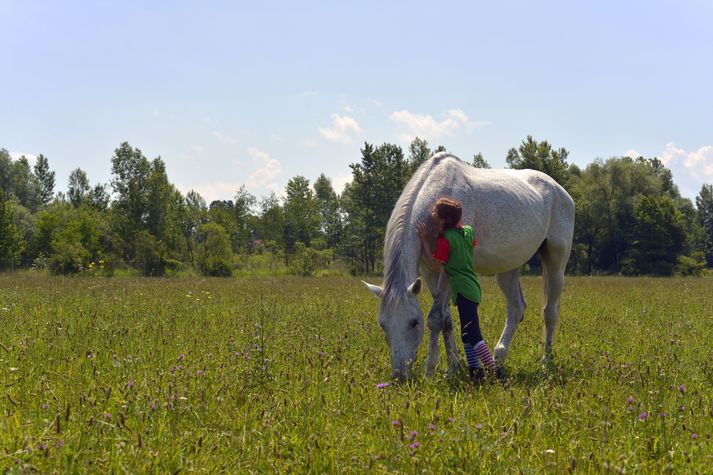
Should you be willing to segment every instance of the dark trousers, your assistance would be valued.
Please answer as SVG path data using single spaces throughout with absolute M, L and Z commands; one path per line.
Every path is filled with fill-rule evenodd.
M 480 328 L 478 313 L 478 303 L 472 301 L 466 298 L 459 293 L 456 300 L 461 326 L 461 338 L 464 345 L 468 344 L 474 346 L 483 339 Z

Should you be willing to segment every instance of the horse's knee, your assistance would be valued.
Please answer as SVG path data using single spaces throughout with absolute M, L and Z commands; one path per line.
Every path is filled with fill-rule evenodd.
M 427 320 L 427 325 L 430 332 L 435 332 L 437 333 L 443 331 L 444 327 L 444 322 L 445 318 L 441 312 L 434 309 L 429 314 Z

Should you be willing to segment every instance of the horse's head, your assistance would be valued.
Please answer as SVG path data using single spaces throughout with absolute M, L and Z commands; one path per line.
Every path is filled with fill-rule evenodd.
M 391 353 L 392 377 L 404 380 L 411 378 L 413 362 L 416 356 L 418 347 L 424 335 L 424 317 L 417 296 L 421 289 L 421 280 L 417 279 L 414 283 L 409 286 L 404 295 L 399 297 L 391 296 L 385 298 L 383 288 L 363 282 L 371 292 L 380 298 L 378 322 L 383 330 Z

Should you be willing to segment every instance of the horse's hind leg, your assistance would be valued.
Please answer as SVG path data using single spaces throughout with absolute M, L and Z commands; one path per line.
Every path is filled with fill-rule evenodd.
M 569 255 L 570 246 L 553 241 L 548 239 L 540 251 L 543 267 L 543 289 L 545 336 L 544 362 L 552 358 L 552 348 L 554 332 L 557 324 L 559 313 L 559 304 L 564 282 L 564 273 Z
M 499 366 L 506 358 L 515 333 L 524 315 L 526 304 L 520 284 L 519 273 L 519 268 L 514 270 L 496 275 L 497 282 L 506 299 L 507 309 L 507 316 L 504 329 L 494 351 L 494 356 Z

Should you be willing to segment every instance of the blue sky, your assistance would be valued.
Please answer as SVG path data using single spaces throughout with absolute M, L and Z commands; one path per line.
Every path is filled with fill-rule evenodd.
M 349 164 L 359 161 L 362 144 L 392 142 L 406 147 L 413 136 L 425 137 L 432 147 L 442 144 L 466 161 L 480 151 L 494 168 L 505 166 L 505 154 L 529 134 L 570 151 L 570 161 L 584 166 L 596 159 L 633 154 L 661 158 L 672 170 L 683 195 L 694 199 L 703 184 L 713 182 L 713 2 L 698 0 L 438 2 L 360 1 L 301 2 L 67 1 L 0 0 L 0 143 L 15 156 L 44 154 L 57 174 L 57 190 L 65 190 L 70 171 L 80 166 L 93 182 L 109 182 L 112 151 L 124 140 L 141 149 L 148 158 L 160 157 L 166 162 L 170 180 L 184 192 L 194 188 L 207 199 L 230 199 L 242 183 L 257 197 L 282 189 L 290 178 L 301 174 L 312 181 L 324 172 L 339 190 L 350 177 Z

